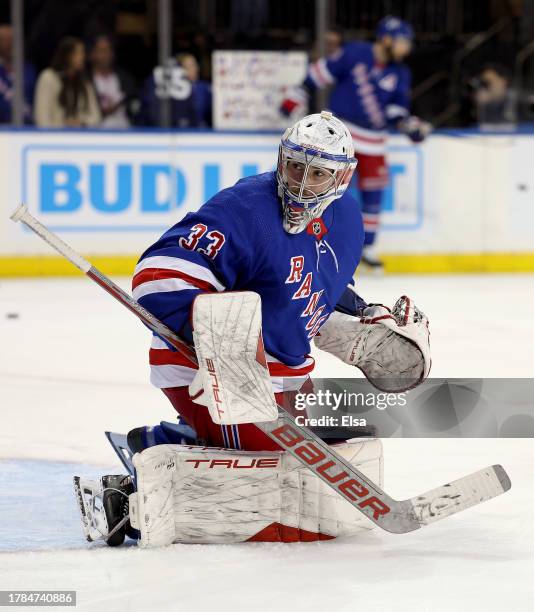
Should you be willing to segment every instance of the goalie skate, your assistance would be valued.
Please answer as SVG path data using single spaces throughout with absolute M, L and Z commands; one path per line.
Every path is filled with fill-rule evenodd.
M 75 476 L 73 480 L 76 497 L 80 513 L 83 532 L 88 542 L 103 540 L 110 546 L 117 546 L 123 543 L 126 535 L 136 539 L 138 533 L 130 527 L 128 512 L 128 496 L 135 491 L 131 476 L 115 475 L 107 475 L 96 481 Z

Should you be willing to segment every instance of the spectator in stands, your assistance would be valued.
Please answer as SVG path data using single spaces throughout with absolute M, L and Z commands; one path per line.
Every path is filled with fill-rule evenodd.
M 193 104 L 196 120 L 196 127 L 207 127 L 211 126 L 212 120 L 212 97 L 211 86 L 209 82 L 199 79 L 199 65 L 194 55 L 187 53 L 182 53 L 177 56 L 177 62 L 183 68 L 186 78 L 192 83 L 192 90 Z
M 344 42 L 343 33 L 341 29 L 336 28 L 332 28 L 327 30 L 325 34 L 325 56 L 330 57 L 336 56 L 336 54 L 341 52 Z
M 12 54 L 13 42 L 13 33 L 11 25 L 4 24 L 0 26 L 0 124 L 6 124 L 11 122 L 12 118 L 13 78 L 13 58 Z M 28 63 L 24 63 L 24 69 L 23 73 L 24 83 L 24 123 L 32 123 L 32 111 L 31 106 L 33 99 L 36 77 L 34 67 Z
M 141 113 L 142 121 L 145 125 L 154 126 L 160 125 L 161 98 L 170 98 L 171 110 L 171 126 L 184 128 L 199 127 L 208 127 L 211 123 L 211 91 L 208 82 L 198 80 L 199 70 L 197 60 L 190 53 L 183 53 L 171 59 L 166 66 L 156 66 L 144 87 L 142 97 L 142 109 Z
M 99 35 L 94 41 L 90 49 L 89 55 L 90 71 L 93 85 L 96 92 L 102 116 L 100 127 L 111 128 L 127 128 L 131 126 L 130 114 L 134 114 L 133 106 L 136 100 L 134 82 L 130 75 L 124 71 L 114 66 L 115 56 L 113 43 L 109 36 Z
M 471 80 L 470 84 L 473 90 L 473 96 L 476 108 L 477 121 L 481 128 L 495 129 L 496 127 L 509 128 L 517 122 L 517 99 L 516 92 L 510 87 L 510 78 L 506 69 L 498 64 L 488 64 L 482 68 L 478 76 Z
M 45 69 L 39 76 L 37 83 L 35 98 L 35 120 L 37 125 L 41 127 L 88 127 L 97 126 L 102 118 L 95 91 L 85 71 L 85 48 L 82 41 L 73 37 L 65 37 L 60 42 L 55 52 L 50 68 Z

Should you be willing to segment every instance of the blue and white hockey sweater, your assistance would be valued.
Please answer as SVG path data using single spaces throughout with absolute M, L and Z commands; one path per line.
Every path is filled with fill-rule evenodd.
M 250 290 L 259 293 L 262 303 L 263 339 L 275 391 L 299 388 L 315 364 L 310 355 L 310 342 L 341 299 L 359 261 L 363 242 L 363 227 L 359 208 L 348 193 L 333 202 L 319 220 L 313 221 L 303 233 L 291 235 L 284 230 L 275 173 L 271 172 L 240 180 L 233 186 L 218 193 L 196 212 L 188 214 L 143 254 L 136 267 L 132 285 L 134 299 L 174 331 L 190 338 L 189 314 L 195 296 L 203 292 Z M 155 335 L 150 352 L 151 382 L 161 388 L 190 385 L 195 373 L 195 366 Z
M 377 64 L 374 57 L 372 43 L 364 42 L 353 42 L 347 44 L 337 53 L 327 58 L 322 58 L 310 65 L 306 79 L 302 85 L 309 91 L 329 85 L 333 85 L 328 108 L 345 123 L 352 134 L 357 152 L 372 155 L 382 154 L 385 150 L 386 127 L 390 124 L 394 124 L 409 114 L 411 75 L 409 68 L 401 63 Z

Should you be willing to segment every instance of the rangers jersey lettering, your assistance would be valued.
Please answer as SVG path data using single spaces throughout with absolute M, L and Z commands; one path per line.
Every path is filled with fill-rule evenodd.
M 262 302 L 263 338 L 274 391 L 299 387 L 313 368 L 314 362 L 310 355 L 310 341 L 334 309 L 345 291 L 360 258 L 363 241 L 362 219 L 357 205 L 348 193 L 337 200 L 323 214 L 320 232 L 313 231 L 290 235 L 283 229 L 281 208 L 278 197 L 275 172 L 271 172 L 240 180 L 236 185 L 217 194 L 196 212 L 188 214 L 144 253 L 137 264 L 132 284 L 134 299 L 174 331 L 186 335 L 191 305 L 197 295 L 204 292 L 248 290 L 258 292 Z M 191 383 L 195 373 L 195 365 L 179 354 L 156 335 L 150 350 L 151 382 L 159 388 L 183 386 Z M 294 386 L 288 386 L 288 379 L 293 380 Z

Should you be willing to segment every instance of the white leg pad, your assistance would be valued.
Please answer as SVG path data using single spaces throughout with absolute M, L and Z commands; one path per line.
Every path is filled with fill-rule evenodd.
M 370 521 L 290 455 L 284 452 L 255 452 L 173 445 L 158 445 L 134 456 L 138 491 L 130 496 L 130 518 L 133 526 L 141 531 L 140 547 L 150 547 L 179 543 L 230 543 L 248 541 L 307 541 L 354 534 L 374 527 Z M 382 445 L 378 439 L 353 439 L 335 446 L 335 450 L 368 477 L 383 486 L 383 466 Z

